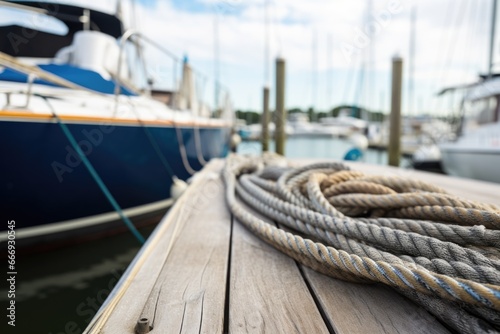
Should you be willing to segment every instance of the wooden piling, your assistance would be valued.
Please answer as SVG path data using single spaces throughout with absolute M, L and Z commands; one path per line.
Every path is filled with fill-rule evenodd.
M 392 166 L 399 166 L 400 162 L 401 148 L 400 142 L 401 138 L 401 115 L 402 93 L 402 81 L 403 61 L 401 57 L 395 56 L 392 61 L 392 84 L 391 103 L 390 126 L 390 134 L 388 146 L 388 163 Z
M 265 86 L 263 90 L 263 109 L 261 122 L 262 124 L 261 142 L 262 144 L 262 152 L 265 152 L 269 150 L 269 95 L 269 87 Z
M 276 58 L 276 108 L 274 117 L 275 127 L 275 133 L 276 153 L 281 155 L 285 155 L 285 142 L 286 136 L 285 132 L 286 116 L 286 112 L 284 103 L 285 99 L 285 60 L 282 58 Z

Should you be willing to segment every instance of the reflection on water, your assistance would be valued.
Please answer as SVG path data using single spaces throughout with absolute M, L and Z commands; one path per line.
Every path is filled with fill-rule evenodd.
M 71 333 L 80 333 L 84 330 L 140 248 L 139 244 L 132 234 L 128 233 L 109 238 L 93 241 L 56 251 L 32 255 L 20 256 L 17 264 L 16 319 L 16 328 L 10 327 L 8 333 L 50 333 L 54 334 Z M 0 298 L 3 306 L 7 300 L 7 292 L 3 289 L 0 293 Z M 142 234 L 146 236 L 152 232 L 153 226 L 141 230 Z

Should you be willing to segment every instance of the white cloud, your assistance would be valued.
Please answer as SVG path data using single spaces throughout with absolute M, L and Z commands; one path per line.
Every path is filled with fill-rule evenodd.
M 401 6 L 401 11 L 391 14 L 390 20 L 384 23 L 372 41 L 373 63 L 366 65 L 365 80 L 364 92 L 360 94 L 353 89 L 360 86 L 358 70 L 363 62 L 368 63 L 370 48 L 364 48 L 348 63 L 341 48 L 342 44 L 355 44 L 358 32 L 365 30 L 367 23 L 377 22 L 373 17 L 366 18 L 366 1 L 338 0 L 269 0 L 271 59 L 280 54 L 287 60 L 288 86 L 287 105 L 292 106 L 308 107 L 314 99 L 312 92 L 313 67 L 318 69 L 318 108 L 323 109 L 332 104 L 347 102 L 372 103 L 372 108 L 388 107 L 391 58 L 397 52 L 405 59 L 405 77 L 408 78 L 408 68 L 411 9 L 415 6 L 417 10 L 417 36 L 415 62 L 415 74 L 416 100 L 431 101 L 442 86 L 475 80 L 478 71 L 486 71 L 491 0 L 412 0 L 372 0 L 374 17 L 379 17 L 395 4 Z M 136 14 L 141 30 L 177 55 L 188 54 L 193 64 L 207 74 L 213 74 L 214 12 L 219 12 L 220 59 L 221 79 L 231 90 L 237 108 L 247 108 L 260 109 L 261 88 L 264 82 L 264 34 L 265 0 L 202 0 L 204 4 L 214 8 L 213 12 L 191 12 L 178 9 L 169 0 L 157 0 L 154 4 L 146 6 L 137 4 Z M 334 85 L 332 97 L 327 97 L 326 84 L 328 72 L 332 75 Z M 116 6 L 114 0 L 101 0 L 99 7 L 111 12 Z M 317 65 L 313 65 L 312 54 L 312 41 L 315 30 L 317 38 Z M 327 40 L 330 36 L 333 42 L 332 59 L 327 59 Z M 419 106 L 427 111 L 435 108 L 431 102 L 424 102 Z M 125 17 L 130 17 L 128 1 L 124 1 Z M 208 85 L 209 96 L 213 95 Z

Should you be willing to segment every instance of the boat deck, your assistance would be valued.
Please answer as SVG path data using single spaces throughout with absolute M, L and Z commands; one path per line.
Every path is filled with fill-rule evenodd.
M 224 185 L 219 173 L 223 165 L 223 160 L 214 160 L 197 175 L 192 185 L 163 220 L 131 265 L 96 318 L 90 333 L 134 333 L 140 320 L 153 327 L 151 333 L 370 333 L 448 333 L 447 329 L 424 309 L 385 286 L 350 283 L 327 277 L 299 264 L 257 238 L 232 217 L 225 204 Z M 374 166 L 352 163 L 353 168 L 369 173 L 405 175 L 422 179 L 444 188 L 457 195 L 474 200 L 500 204 L 500 185 L 381 166 Z

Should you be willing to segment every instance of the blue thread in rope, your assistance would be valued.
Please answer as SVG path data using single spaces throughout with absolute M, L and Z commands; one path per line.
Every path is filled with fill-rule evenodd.
M 415 289 L 415 287 L 408 281 L 406 279 L 402 274 L 397 268 L 392 267 L 392 270 L 405 284 L 413 289 Z
M 478 301 L 488 306 L 488 307 L 492 307 L 492 302 L 487 299 L 482 297 L 477 293 L 468 285 L 461 282 L 457 282 L 460 286 L 462 288 L 471 296 Z
M 447 283 L 438 278 L 434 277 L 431 278 L 442 288 L 453 297 L 455 298 L 459 298 L 459 297 L 452 289 Z M 474 297 L 475 296 L 472 296 L 476 299 L 478 299 Z
M 495 297 L 496 298 L 500 300 L 500 291 L 495 290 L 491 289 L 490 290 Z
M 387 274 L 385 270 L 379 264 L 375 262 L 375 267 L 379 273 L 383 275 L 386 279 L 394 285 L 397 285 L 397 283 L 392 280 Z

